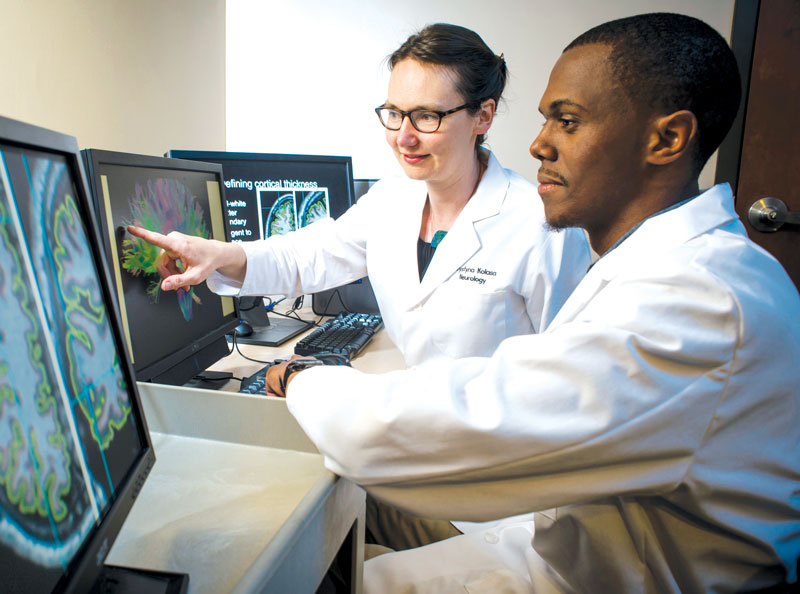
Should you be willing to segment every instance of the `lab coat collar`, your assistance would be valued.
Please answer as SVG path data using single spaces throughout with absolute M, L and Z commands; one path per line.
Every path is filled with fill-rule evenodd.
M 575 289 L 548 328 L 553 329 L 570 320 L 610 281 L 629 269 L 652 261 L 657 254 L 672 249 L 716 228 L 725 226 L 734 232 L 746 235 L 744 227 L 739 220 L 734 208 L 731 190 L 729 184 L 719 184 L 677 207 L 660 212 L 643 221 L 632 233 L 614 248 L 598 259 Z
M 413 297 L 413 302 L 408 305 L 413 307 L 429 296 L 439 285 L 445 281 L 470 259 L 482 246 L 475 226 L 476 222 L 495 216 L 500 212 L 510 182 L 508 172 L 502 168 L 499 162 L 491 152 L 487 151 L 489 155 L 488 166 L 475 193 L 465 206 L 445 238 L 439 245 L 426 273 Z
M 634 260 L 651 259 L 654 254 L 671 249 L 711 230 L 738 220 L 738 216 L 734 208 L 732 193 L 729 184 L 725 183 L 714 186 L 675 208 L 669 208 L 646 219 L 626 238 L 613 249 L 605 254 L 596 262 L 591 271 L 606 278 L 615 277 L 621 267 L 628 267 Z M 745 235 L 744 227 L 739 222 L 738 231 Z

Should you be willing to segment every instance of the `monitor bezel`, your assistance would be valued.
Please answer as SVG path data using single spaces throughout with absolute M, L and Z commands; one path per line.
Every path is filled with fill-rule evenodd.
M 89 591 L 103 570 L 104 562 L 147 477 L 155 462 L 155 453 L 137 386 L 133 369 L 128 358 L 116 296 L 112 289 L 110 272 L 103 254 L 101 242 L 76 137 L 0 116 L 0 143 L 28 150 L 54 154 L 64 158 L 70 170 L 76 194 L 76 204 L 80 212 L 85 233 L 91 250 L 119 359 L 120 368 L 129 391 L 131 406 L 136 409 L 138 420 L 137 427 L 142 448 L 139 458 L 131 466 L 127 476 L 121 484 L 111 504 L 91 531 L 64 571 L 53 591 L 65 594 L 79 593 Z
M 142 367 L 136 365 L 136 356 L 133 366 L 137 379 L 142 381 L 182 385 L 230 352 L 227 345 L 226 335 L 230 334 L 239 323 L 238 303 L 234 300 L 234 311 L 228 320 L 204 335 L 196 338 L 184 346 Z M 105 231 L 108 223 L 100 192 L 99 167 L 105 165 L 206 173 L 214 174 L 219 181 L 221 205 L 224 209 L 224 182 L 222 166 L 217 164 L 100 149 L 89 148 L 81 151 L 87 171 L 91 193 L 98 220 L 102 228 L 101 235 L 106 255 L 111 253 L 110 238 Z M 229 233 L 227 221 L 223 216 L 224 233 L 226 241 Z

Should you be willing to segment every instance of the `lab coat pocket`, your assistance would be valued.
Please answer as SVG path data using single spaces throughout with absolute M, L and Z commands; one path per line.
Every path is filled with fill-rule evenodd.
M 431 334 L 433 344 L 445 356 L 456 358 L 472 356 L 490 356 L 499 344 L 507 335 L 507 296 L 506 291 L 480 292 L 462 283 L 446 283 L 437 289 L 426 307 L 426 328 Z

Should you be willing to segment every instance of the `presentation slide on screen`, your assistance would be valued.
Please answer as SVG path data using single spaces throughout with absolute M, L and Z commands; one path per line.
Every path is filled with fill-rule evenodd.
M 230 237 L 234 241 L 262 239 L 275 235 L 281 235 L 308 225 L 317 220 L 331 215 L 329 188 L 319 186 L 317 182 L 312 182 L 297 180 L 258 180 L 230 179 L 225 181 L 226 191 L 226 212 Z

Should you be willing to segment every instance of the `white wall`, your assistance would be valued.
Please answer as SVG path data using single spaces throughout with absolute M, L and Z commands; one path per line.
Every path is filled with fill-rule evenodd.
M 384 102 L 389 72 L 382 61 L 412 33 L 429 23 L 443 21 L 474 28 L 497 54 L 504 53 L 511 75 L 505 101 L 489 135 L 489 146 L 498 154 L 503 164 L 533 179 L 539 166 L 527 151 L 542 122 L 536 108 L 546 85 L 550 69 L 568 42 L 587 29 L 610 19 L 645 12 L 669 10 L 702 18 L 729 40 L 733 0 L 566 0 L 556 3 L 544 0 L 368 0 L 227 0 L 227 149 L 241 151 L 352 155 L 356 177 L 379 177 L 399 170 L 384 139 L 384 132 L 372 109 Z M 713 160 L 700 179 L 704 186 L 713 183 Z
M 352 155 L 357 177 L 379 177 L 398 170 L 372 109 L 384 100 L 388 75 L 383 59 L 412 33 L 430 22 L 448 21 L 476 29 L 495 52 L 504 52 L 512 74 L 505 100 L 488 141 L 505 165 L 533 178 L 538 167 L 526 150 L 542 122 L 535 109 L 551 68 L 564 45 L 590 26 L 611 18 L 654 10 L 671 10 L 699 16 L 728 38 L 733 0 L 608 0 L 564 0 L 556 5 L 542 0 L 409 0 L 403 3 L 387 0 L 117 0 L 0 0 L 0 67 L 4 76 L 0 89 L 0 114 L 78 136 L 80 146 L 157 155 L 170 148 Z M 714 172 L 711 166 L 700 180 L 710 184 Z
M 161 154 L 168 149 L 200 146 L 221 150 L 225 149 L 225 0 L 0 0 L 0 68 L 4 78 L 0 88 L 0 115 L 16 119 L 76 136 L 80 146 L 149 154 Z

